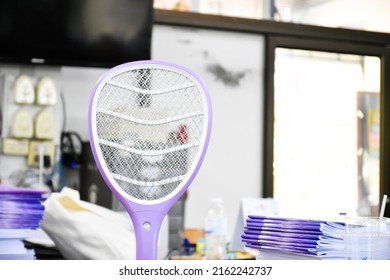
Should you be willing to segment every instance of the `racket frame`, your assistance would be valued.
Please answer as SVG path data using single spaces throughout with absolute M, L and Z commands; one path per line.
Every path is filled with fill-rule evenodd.
M 205 85 L 198 75 L 189 69 L 180 65 L 168 62 L 155 60 L 146 60 L 127 63 L 116 66 L 105 73 L 96 83 L 90 98 L 88 118 L 90 142 L 91 149 L 98 169 L 106 184 L 123 205 L 131 217 L 134 227 L 136 238 L 136 259 L 157 259 L 158 237 L 162 222 L 170 209 L 173 205 L 184 193 L 188 188 L 196 176 L 202 164 L 209 144 L 212 124 L 212 111 L 210 95 Z M 135 198 L 126 193 L 117 183 L 108 169 L 100 149 L 99 140 L 97 133 L 96 121 L 97 103 L 100 94 L 105 84 L 119 74 L 129 71 L 146 68 L 149 69 L 164 69 L 182 74 L 195 83 L 201 93 L 202 97 L 204 113 L 202 137 L 197 153 L 189 169 L 184 178 L 175 190 L 169 194 L 159 199 L 153 200 L 143 200 Z

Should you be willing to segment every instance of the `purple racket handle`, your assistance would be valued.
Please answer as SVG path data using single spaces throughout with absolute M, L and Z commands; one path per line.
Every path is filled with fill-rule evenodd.
M 164 216 L 160 213 L 149 211 L 144 211 L 131 214 L 130 215 L 133 222 L 136 236 L 136 260 L 154 260 L 158 259 L 158 242 L 159 234 Z

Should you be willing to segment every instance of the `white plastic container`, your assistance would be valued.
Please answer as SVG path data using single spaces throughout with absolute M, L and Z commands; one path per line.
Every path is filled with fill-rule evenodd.
M 226 251 L 227 243 L 227 217 L 226 219 L 223 203 L 221 198 L 213 198 L 206 217 L 205 220 L 205 231 L 206 241 L 205 248 L 206 246 L 205 254 L 205 258 L 211 260 L 222 259 L 226 259 L 227 252 Z

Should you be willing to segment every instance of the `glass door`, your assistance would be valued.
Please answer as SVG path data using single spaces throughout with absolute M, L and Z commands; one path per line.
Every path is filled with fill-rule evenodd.
M 380 78 L 381 62 L 379 57 L 285 48 L 277 47 L 275 51 L 274 77 L 273 170 L 273 196 L 280 206 L 280 215 L 291 217 L 333 219 L 343 212 L 353 215 L 369 216 L 378 214 L 379 198 L 379 184 L 380 114 L 381 110 L 379 100 L 381 83 Z

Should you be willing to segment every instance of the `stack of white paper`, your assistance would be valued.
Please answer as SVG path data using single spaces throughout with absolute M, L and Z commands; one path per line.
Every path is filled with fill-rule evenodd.
M 29 235 L 30 231 L 39 227 L 39 224 L 43 217 L 44 209 L 42 202 L 44 191 L 13 187 L 8 187 L 0 185 L 0 259 L 34 259 L 34 251 L 26 249 L 23 242 Z
M 247 220 L 243 235 L 241 237 L 247 248 L 259 249 L 259 258 L 278 259 L 304 259 L 308 258 L 317 259 L 344 259 L 344 244 L 343 240 L 344 224 L 342 223 L 314 220 L 309 220 L 269 217 L 250 215 Z

